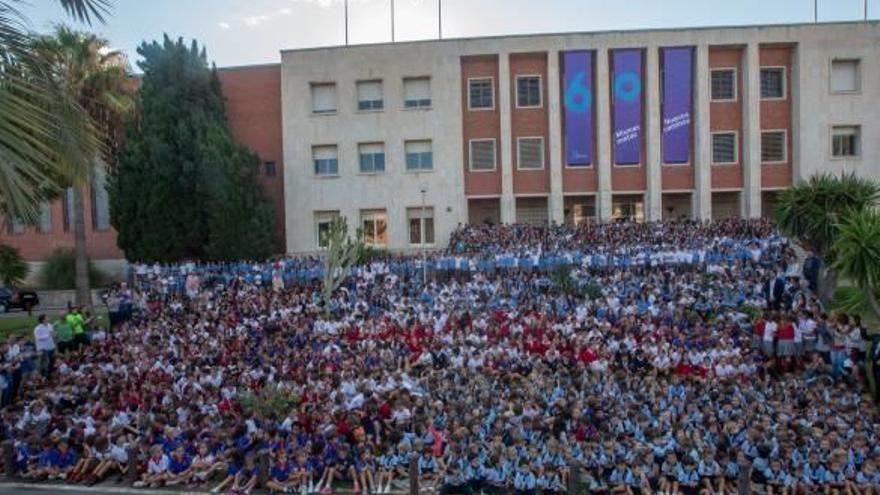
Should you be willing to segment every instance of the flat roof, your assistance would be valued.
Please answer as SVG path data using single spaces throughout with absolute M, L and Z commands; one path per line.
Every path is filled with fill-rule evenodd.
M 576 31 L 498 35 L 449 38 L 428 39 L 342 45 L 331 45 L 286 49 L 282 49 L 280 53 L 302 52 L 322 50 L 328 50 L 377 47 L 382 46 L 405 45 L 424 43 L 436 43 L 495 40 L 507 38 L 524 38 L 584 35 L 634 34 L 679 31 L 699 31 L 770 28 L 782 28 L 833 27 L 838 26 L 880 24 L 880 20 L 857 20 L 855 21 L 809 22 L 795 23 L 761 24 L 706 26 L 653 28 L 637 29 L 621 29 L 598 31 Z

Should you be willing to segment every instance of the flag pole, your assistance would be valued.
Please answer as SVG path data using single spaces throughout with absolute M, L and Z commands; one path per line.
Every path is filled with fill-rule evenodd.
M 818 0 L 814 0 L 814 23 L 818 23 Z
M 442 0 L 438 0 L 438 39 L 442 39 Z
M 344 18 L 345 40 L 346 47 L 349 43 L 349 39 L 348 18 L 348 0 L 344 0 Z
M 395 40 L 395 13 L 394 0 L 390 0 L 391 8 L 391 38 L 392 44 Z

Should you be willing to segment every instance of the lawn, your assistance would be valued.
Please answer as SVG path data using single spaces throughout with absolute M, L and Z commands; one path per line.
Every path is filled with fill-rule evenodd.
M 21 336 L 30 334 L 37 323 L 37 313 L 35 312 L 33 316 L 29 316 L 24 312 L 19 313 L 11 313 L 0 316 L 0 341 L 5 341 L 6 338 L 11 335 Z M 108 317 L 107 313 L 102 311 L 97 313 L 99 325 L 106 328 L 108 325 Z M 49 315 L 50 321 L 53 321 L 61 316 L 59 314 Z

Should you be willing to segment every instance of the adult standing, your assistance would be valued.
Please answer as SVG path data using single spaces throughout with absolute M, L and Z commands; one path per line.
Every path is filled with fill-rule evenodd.
M 66 316 L 66 321 L 72 330 L 73 336 L 73 344 L 75 349 L 80 352 L 87 342 L 86 340 L 85 319 L 81 313 L 81 309 L 77 306 L 72 309 Z
M 40 367 L 44 369 L 44 376 L 47 380 L 51 375 L 54 369 L 54 355 L 55 351 L 54 330 L 45 314 L 41 314 L 38 319 L 38 323 L 34 329 L 34 339 L 36 350 L 40 353 L 41 361 Z

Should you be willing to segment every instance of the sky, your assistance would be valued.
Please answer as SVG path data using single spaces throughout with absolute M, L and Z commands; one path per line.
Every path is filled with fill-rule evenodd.
M 21 9 L 29 18 L 32 30 L 45 31 L 62 22 L 93 30 L 109 40 L 112 47 L 126 52 L 133 61 L 137 60 L 136 48 L 142 41 L 161 39 L 164 32 L 173 37 L 194 38 L 207 47 L 209 58 L 221 67 L 279 62 L 281 49 L 336 45 L 344 44 L 344 0 L 112 0 L 112 12 L 104 25 L 83 26 L 70 22 L 54 0 L 20 0 L 26 3 Z M 572 32 L 677 27 L 814 22 L 814 0 L 441 0 L 443 38 L 558 32 Z M 349 44 L 391 42 L 391 0 L 349 0 Z M 395 0 L 395 41 L 436 39 L 438 35 L 438 0 Z M 862 19 L 863 0 L 818 0 L 819 22 Z M 868 0 L 869 19 L 880 19 L 880 0 Z

